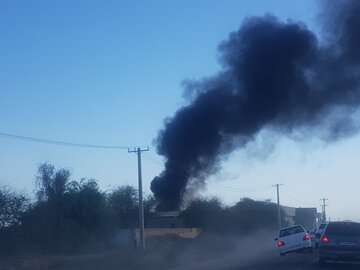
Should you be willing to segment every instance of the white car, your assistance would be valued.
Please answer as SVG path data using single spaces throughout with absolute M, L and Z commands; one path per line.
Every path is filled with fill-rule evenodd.
M 311 252 L 313 251 L 311 240 L 310 236 L 302 226 L 298 225 L 293 225 L 295 226 L 286 227 L 281 229 L 279 233 L 279 237 L 275 239 L 277 242 L 278 247 L 280 255 L 281 256 L 283 256 L 288 253 L 295 252 L 303 250 L 307 250 Z

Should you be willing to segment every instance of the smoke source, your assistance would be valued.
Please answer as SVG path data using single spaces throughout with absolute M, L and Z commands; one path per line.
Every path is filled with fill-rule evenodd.
M 159 210 L 174 210 L 180 207 L 184 193 L 204 184 L 206 177 L 219 169 L 219 161 L 235 149 L 245 147 L 261 130 L 269 129 L 285 135 L 290 135 L 300 131 L 307 131 L 301 134 L 317 136 L 330 141 L 352 134 L 358 130 L 355 114 L 360 103 L 360 1 L 355 0 L 323 1 L 323 11 L 321 15 L 324 36 L 322 42 L 302 23 L 288 21 L 284 23 L 271 15 L 246 19 L 238 31 L 230 33 L 228 39 L 222 42 L 219 47 L 222 69 L 216 76 L 188 85 L 187 90 L 193 94 L 189 104 L 179 109 L 172 118 L 166 119 L 164 128 L 160 132 L 156 140 L 158 153 L 166 158 L 165 170 L 152 180 L 151 189 L 160 202 L 158 206 Z

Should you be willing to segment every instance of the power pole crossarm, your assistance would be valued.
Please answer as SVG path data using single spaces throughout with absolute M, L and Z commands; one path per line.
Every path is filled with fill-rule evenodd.
M 145 151 L 149 151 L 149 147 L 142 149 L 139 147 L 132 149 L 128 149 L 128 153 L 136 153 L 138 158 L 138 177 L 139 207 L 139 223 L 140 243 L 140 247 L 143 251 L 145 249 L 145 245 L 144 224 L 144 218 L 143 201 L 142 180 L 141 158 L 141 153 Z

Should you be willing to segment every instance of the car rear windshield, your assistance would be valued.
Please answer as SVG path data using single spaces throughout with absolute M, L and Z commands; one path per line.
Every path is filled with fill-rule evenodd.
M 327 225 L 325 224 L 321 224 L 319 227 L 319 229 L 325 229 L 323 228 Z
M 281 230 L 279 236 L 281 237 L 297 234 L 299 233 L 303 233 L 304 231 L 304 229 L 300 226 L 295 226 L 293 227 L 292 227 Z
M 334 224 L 330 224 L 327 226 L 325 234 L 328 235 L 348 236 L 356 236 L 360 237 L 360 223 L 336 223 Z

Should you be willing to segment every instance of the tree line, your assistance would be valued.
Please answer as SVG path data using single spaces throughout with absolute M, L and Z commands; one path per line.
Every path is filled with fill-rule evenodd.
M 96 180 L 92 179 L 71 180 L 71 172 L 66 169 L 56 169 L 53 165 L 45 163 L 39 166 L 36 178 L 35 191 L 35 200 L 14 191 L 7 187 L 0 187 L 0 242 L 7 245 L 0 245 L 0 253 L 24 252 L 29 251 L 47 253 L 75 253 L 85 250 L 111 247 L 111 240 L 114 236 L 117 229 L 126 228 L 135 228 L 138 224 L 138 192 L 135 187 L 127 185 L 117 187 L 110 191 L 105 192 L 100 189 Z M 202 228 L 205 232 L 218 233 L 230 233 L 245 234 L 257 230 L 275 228 L 277 223 L 277 206 L 269 201 L 256 201 L 245 197 L 233 206 L 226 206 L 219 198 L 199 198 L 190 201 L 184 206 L 180 214 L 185 226 Z M 144 198 L 145 227 L 146 221 L 156 218 L 156 199 L 151 195 Z

